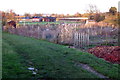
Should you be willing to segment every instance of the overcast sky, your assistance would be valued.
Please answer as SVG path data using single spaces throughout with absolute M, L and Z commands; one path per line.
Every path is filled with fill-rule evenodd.
M 118 7 L 118 3 L 120 0 L 1 0 L 0 3 L 1 3 L 0 6 L 0 10 L 5 11 L 12 9 L 15 10 L 13 11 L 19 14 L 29 13 L 33 14 L 34 13 L 47 13 L 48 15 L 48 13 L 52 14 L 50 13 L 66 14 L 75 14 L 77 12 L 82 13 L 86 13 L 84 12 L 88 9 L 88 5 L 91 4 L 96 5 L 98 9 L 102 12 L 106 12 L 110 10 L 109 9 L 111 6 L 119 8 Z

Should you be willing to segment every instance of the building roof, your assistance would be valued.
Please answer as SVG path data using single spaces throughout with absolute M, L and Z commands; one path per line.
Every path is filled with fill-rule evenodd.
M 34 18 L 42 18 L 44 17 L 36 16 L 31 17 Z
M 26 16 L 14 16 L 17 18 L 21 18 Z
M 51 19 L 56 19 L 56 17 L 45 17 Z
M 30 19 L 30 17 L 22 17 L 22 19 Z
M 73 19 L 71 20 L 75 19 L 73 20 L 84 19 L 89 19 L 86 17 L 76 17 L 78 18 L 75 17 L 73 18 L 58 18 L 61 19 Z

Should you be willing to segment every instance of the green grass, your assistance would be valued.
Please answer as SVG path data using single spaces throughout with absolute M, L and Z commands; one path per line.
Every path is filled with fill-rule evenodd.
M 23 65 L 22 62 L 23 61 L 21 57 L 18 53 L 15 52 L 13 47 L 7 43 L 5 42 L 7 41 L 3 40 L 3 48 L 2 61 L 3 61 L 2 68 L 3 66 L 2 71 L 3 69 L 2 73 L 2 77 L 5 78 L 27 78 L 31 75 L 30 72 L 29 72 L 25 69 L 27 68 L 24 63 Z
M 24 25 L 22 24 L 33 25 L 39 24 L 37 25 L 44 24 L 61 24 L 58 22 L 24 22 L 26 23 L 22 22 L 20 22 L 18 23 Z
M 79 63 L 80 62 L 86 64 L 87 64 L 92 67 L 97 71 L 105 75 L 105 76 L 109 76 L 111 78 L 118 78 L 118 65 L 109 63 L 102 59 L 99 59 L 93 55 L 88 53 L 84 53 L 74 49 L 66 48 L 65 46 L 47 42 L 45 41 L 39 40 L 32 38 L 24 37 L 10 34 L 6 33 L 3 33 L 3 78 L 19 77 L 21 78 L 25 77 L 36 78 L 74 78 L 98 78 L 97 76 L 85 70 L 78 66 L 75 66 L 75 63 Z M 31 66 L 32 66 L 38 69 L 37 75 L 33 75 L 26 69 Z
M 30 25 L 40 25 L 43 24 L 41 25 L 48 24 L 60 24 L 61 22 L 68 23 L 81 23 L 79 22 L 75 22 L 63 21 L 58 21 L 54 22 L 24 22 L 26 23 L 22 22 L 19 22 L 20 25 L 25 25 L 23 24 Z
M 2 31 L 1 20 L 0 23 L 0 80 L 2 77 Z

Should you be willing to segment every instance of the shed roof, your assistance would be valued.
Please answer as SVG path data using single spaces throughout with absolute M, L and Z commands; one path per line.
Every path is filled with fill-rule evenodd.
M 34 16 L 31 18 L 42 18 L 44 17 L 38 16 Z
M 30 17 L 22 17 L 22 19 L 30 19 Z
M 58 18 L 61 19 L 73 19 L 71 20 L 75 19 L 73 20 L 84 19 L 89 19 L 86 17 L 75 17 L 77 18 L 73 17 L 75 18 Z

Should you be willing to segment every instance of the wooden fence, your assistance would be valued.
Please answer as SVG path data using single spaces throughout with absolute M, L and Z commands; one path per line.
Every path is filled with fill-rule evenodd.
M 89 35 L 90 34 L 86 33 L 75 32 L 74 35 L 74 47 L 78 48 L 82 48 L 89 45 Z

